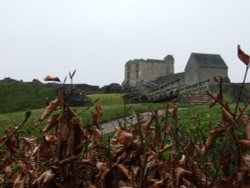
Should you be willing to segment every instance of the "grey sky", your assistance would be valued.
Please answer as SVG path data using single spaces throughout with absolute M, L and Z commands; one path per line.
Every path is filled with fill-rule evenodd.
M 239 43 L 245 52 L 250 53 L 250 0 L 244 0 L 0 0 L 0 78 L 9 77 L 30 82 L 34 77 L 41 80 L 47 75 L 58 76 L 62 79 L 71 71 L 77 69 L 75 82 L 102 86 L 113 82 L 122 83 L 124 76 L 124 64 L 131 59 L 145 59 L 149 58 L 162 59 L 168 54 L 172 54 L 175 59 L 175 72 L 183 72 L 191 52 L 210 53 L 221 54 L 229 67 L 229 76 L 233 82 L 242 82 L 245 66 L 238 60 L 236 48 Z M 250 78 L 246 78 L 249 83 Z

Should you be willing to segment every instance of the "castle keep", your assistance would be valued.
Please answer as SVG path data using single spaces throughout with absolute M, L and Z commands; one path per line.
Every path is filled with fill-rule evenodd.
M 189 58 L 185 67 L 185 72 L 175 73 L 174 70 L 174 58 L 172 55 L 168 55 L 162 60 L 149 59 L 145 60 L 141 59 L 132 60 L 128 61 L 125 65 L 125 78 L 122 84 L 123 87 L 130 86 L 136 86 L 139 84 L 150 84 L 154 85 L 156 84 L 160 85 L 169 83 L 174 81 L 178 79 L 180 82 L 180 84 L 186 86 L 191 85 L 208 80 L 210 80 L 210 84 L 214 83 L 213 79 L 215 75 L 221 76 L 225 82 L 229 82 L 228 73 L 228 68 L 225 62 L 219 54 L 215 54 L 192 53 Z
M 143 60 L 144 59 L 134 60 L 128 61 L 125 66 L 125 80 L 124 80 L 122 85 L 127 85 L 134 86 L 139 83 L 142 82 L 148 83 L 148 82 L 156 80 L 159 77 L 174 74 L 174 59 L 172 55 L 168 55 L 162 60 L 151 59 Z

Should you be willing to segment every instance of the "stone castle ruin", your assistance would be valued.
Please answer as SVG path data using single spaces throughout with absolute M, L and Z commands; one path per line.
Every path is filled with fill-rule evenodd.
M 153 81 L 160 77 L 174 74 L 174 59 L 172 55 L 168 55 L 162 60 L 151 59 L 143 60 L 144 59 L 134 60 L 128 61 L 125 66 L 125 79 L 122 85 L 129 85 L 134 86 L 138 83 L 143 82 L 148 82 Z
M 210 84 L 214 83 L 213 79 L 215 75 L 221 76 L 226 82 L 230 82 L 228 75 L 228 68 L 225 62 L 221 56 L 216 54 L 212 54 L 192 53 L 190 56 L 185 68 L 185 72 L 175 73 L 174 68 L 174 57 L 171 55 L 167 55 L 163 60 L 149 59 L 145 60 L 141 59 L 137 59 L 128 61 L 125 65 L 125 78 L 122 84 L 123 87 L 130 86 L 136 86 L 139 84 L 156 84 L 160 85 L 162 84 L 166 84 L 178 79 L 182 85 L 186 86 L 191 85 L 208 80 L 210 80 Z
M 182 92 L 193 92 L 197 93 L 208 89 L 210 84 L 214 84 L 214 76 L 217 75 L 222 77 L 223 81 L 229 83 L 230 81 L 228 74 L 228 68 L 225 62 L 221 56 L 216 54 L 191 53 L 184 70 L 184 72 L 175 73 L 174 68 L 174 57 L 171 55 L 167 55 L 163 60 L 149 59 L 145 60 L 141 59 L 137 59 L 128 61 L 125 65 L 125 78 L 122 84 L 123 88 L 130 90 L 136 90 L 143 94 L 148 98 L 150 98 L 149 101 L 158 101 L 166 98 L 175 91 Z

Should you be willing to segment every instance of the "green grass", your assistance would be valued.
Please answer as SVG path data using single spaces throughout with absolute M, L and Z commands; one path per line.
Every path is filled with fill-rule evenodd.
M 113 105 L 109 104 L 105 106 L 102 106 L 103 110 L 103 122 L 114 120 L 118 118 L 123 117 L 130 115 L 136 111 L 141 112 L 148 111 L 153 108 L 164 108 L 165 104 L 161 103 L 156 103 L 152 104 L 131 104 L 124 106 L 124 104 L 115 104 Z M 0 114 L 0 134 L 2 135 L 5 129 L 10 126 L 13 125 L 17 125 L 22 121 L 24 117 L 25 111 L 21 111 L 23 112 L 19 112 Z M 92 112 L 94 112 L 96 108 L 92 107 L 88 108 L 89 107 L 76 107 L 77 114 L 83 119 L 83 125 L 86 126 L 93 124 Z M 28 121 L 25 125 L 25 128 L 28 129 L 34 126 L 34 125 L 37 121 L 39 117 L 43 112 L 43 109 L 39 109 L 38 110 L 34 110 L 30 111 L 32 112 L 31 116 Z M 36 133 L 40 131 L 46 122 L 46 121 L 38 127 L 40 128 L 34 132 Z
M 3 135 L 6 129 L 12 126 L 16 126 L 20 124 L 24 118 L 25 116 L 25 111 L 21 111 L 23 112 L 18 112 L 10 113 L 0 114 L 0 135 Z M 34 126 L 37 121 L 39 116 L 42 114 L 43 110 L 41 109 L 37 110 L 33 110 L 30 112 L 32 112 L 31 116 L 25 124 L 23 128 L 26 129 L 30 129 Z M 40 128 L 39 130 L 36 130 L 36 133 L 39 132 Z M 41 126 L 42 128 L 42 125 Z
M 218 105 L 210 109 L 207 105 L 185 105 L 179 104 L 178 119 L 178 125 L 182 127 L 187 132 L 194 136 L 198 137 L 197 132 L 197 127 L 202 130 L 205 135 L 208 135 L 209 131 L 218 125 L 221 117 L 221 109 Z M 132 104 L 124 106 L 123 104 L 117 105 L 112 105 L 102 106 L 103 110 L 103 122 L 106 122 L 130 115 L 136 112 L 142 112 L 149 111 L 153 109 L 161 109 L 166 107 L 166 104 L 162 103 L 155 103 L 153 104 Z M 23 112 L 18 112 L 6 114 L 0 114 L 0 136 L 4 134 L 5 130 L 9 127 L 14 125 L 18 125 L 23 119 L 25 115 L 25 111 Z M 38 110 L 32 110 L 31 116 L 23 128 L 25 135 L 30 134 L 28 135 L 39 136 L 39 133 L 43 128 L 47 120 L 44 121 L 38 128 L 31 132 L 30 130 L 38 120 L 39 116 L 43 113 L 43 108 Z M 82 117 L 84 126 L 88 126 L 93 124 L 92 112 L 95 110 L 94 107 L 86 108 L 88 107 L 79 107 L 75 108 L 78 116 Z
M 124 104 L 102 106 L 103 112 L 103 122 L 107 122 L 119 118 L 131 115 L 136 112 L 142 112 L 149 111 L 153 108 L 160 109 L 158 108 L 163 108 L 167 105 L 163 103 L 156 103 L 152 104 L 146 103 L 142 103 L 140 104 L 129 104 L 125 106 L 124 105 Z M 84 125 L 88 125 L 93 123 L 92 116 L 92 112 L 95 110 L 94 107 L 92 107 L 87 110 L 86 109 L 88 108 L 84 107 L 79 107 L 81 108 L 77 108 L 77 111 L 80 116 L 83 117 L 83 121 Z
M 134 114 L 136 112 L 142 112 L 149 111 L 153 109 L 161 109 L 166 107 L 166 103 L 155 103 L 151 104 L 147 103 L 148 104 L 131 104 L 124 106 L 123 104 L 102 106 L 103 110 L 103 122 L 106 122 Z M 214 121 L 218 120 L 219 112 L 218 113 L 219 108 L 213 108 L 217 110 L 210 110 L 207 105 L 180 105 L 180 109 L 178 113 L 178 116 L 180 120 L 180 124 L 187 126 L 192 124 L 191 118 L 190 120 L 191 115 L 196 115 L 198 114 L 201 118 L 206 119 L 210 118 L 210 121 Z M 17 125 L 24 119 L 25 111 L 21 112 L 18 112 L 6 114 L 0 114 L 0 135 L 2 135 L 7 128 L 12 125 Z M 79 107 L 75 108 L 78 116 L 82 117 L 84 126 L 93 125 L 92 111 L 93 113 L 95 111 L 94 107 L 86 108 L 88 107 Z M 32 128 L 37 121 L 39 117 L 43 112 L 43 108 L 38 110 L 32 110 L 31 116 L 23 128 L 28 129 Z M 46 119 L 37 129 L 34 133 L 37 134 L 43 127 L 46 122 Z
M 211 108 L 210 109 L 208 105 L 193 105 L 192 107 L 188 108 L 184 108 L 178 113 L 178 117 L 180 125 L 186 130 L 191 133 L 193 131 L 191 130 L 196 130 L 197 125 L 198 126 L 204 130 L 204 132 L 208 133 L 209 129 L 210 130 L 217 125 L 220 120 L 222 114 L 221 112 L 221 108 L 218 106 Z
M 13 83 L 11 84 L 0 84 L 0 113 L 6 113 L 36 109 L 43 108 L 45 105 L 45 99 L 47 98 L 50 100 L 56 97 L 57 96 L 57 92 L 55 89 L 45 86 L 36 85 L 23 83 L 22 84 L 18 83 Z
M 130 115 L 136 112 L 142 112 L 149 111 L 153 109 L 161 109 L 166 107 L 166 103 L 152 103 L 128 104 L 124 105 L 122 98 L 123 94 L 101 94 L 97 95 L 87 95 L 93 101 L 99 100 L 94 105 L 101 105 L 103 109 L 103 122 L 106 122 Z M 192 126 L 196 126 L 195 123 L 191 117 L 196 116 L 200 119 L 202 126 L 209 126 L 205 129 L 208 129 L 211 124 L 216 124 L 219 120 L 221 114 L 219 106 L 211 109 L 206 105 L 190 105 L 178 104 L 180 108 L 178 113 L 178 117 L 181 125 L 187 128 L 187 131 L 192 131 Z M 7 127 L 11 125 L 17 125 L 22 121 L 24 117 L 25 111 L 19 112 L 0 114 L 0 134 L 2 135 Z M 93 124 L 92 112 L 96 111 L 94 107 L 75 107 L 76 111 L 79 116 L 83 118 L 83 125 L 86 126 Z M 29 129 L 34 126 L 34 125 L 43 111 L 43 109 L 39 109 L 37 110 L 32 110 L 32 114 L 30 118 L 26 124 L 24 128 Z M 46 122 L 39 126 L 37 130 L 35 130 L 35 134 L 39 132 L 43 127 Z
M 122 105 L 123 103 L 123 98 L 124 94 L 94 94 L 92 95 L 87 95 L 87 97 L 93 102 L 97 101 L 96 102 L 97 105 L 105 106 L 110 105 Z

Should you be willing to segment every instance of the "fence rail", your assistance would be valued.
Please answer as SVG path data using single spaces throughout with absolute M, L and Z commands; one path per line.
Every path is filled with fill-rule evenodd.
M 188 86 L 180 87 L 179 80 L 177 80 L 171 83 L 160 87 L 154 90 L 150 91 L 149 90 L 148 97 L 153 101 L 158 101 L 165 98 L 171 98 L 171 96 L 175 96 L 182 93 L 192 92 L 194 93 L 198 93 L 206 91 L 210 90 L 209 89 L 209 80 L 204 81 L 199 83 Z
M 179 86 L 179 80 L 177 80 L 173 82 L 164 86 L 162 86 L 154 90 L 150 91 L 149 95 L 153 95 L 161 93 L 168 93 L 178 90 Z
M 209 90 L 209 80 L 205 80 L 207 81 L 200 82 L 189 86 L 185 86 L 181 88 L 179 88 L 179 93 L 192 92 L 197 93 L 207 91 Z

